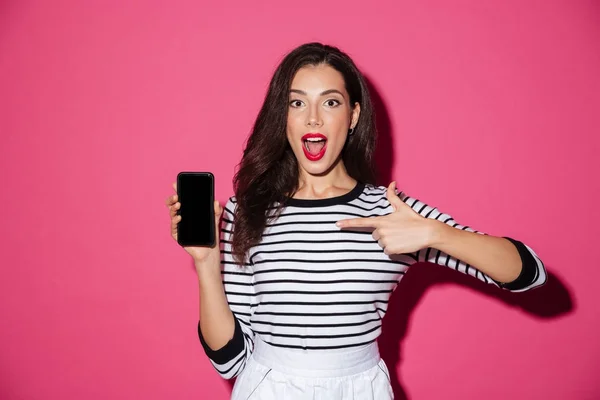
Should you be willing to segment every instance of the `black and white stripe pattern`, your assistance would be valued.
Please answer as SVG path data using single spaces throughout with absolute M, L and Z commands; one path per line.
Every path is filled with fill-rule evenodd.
M 292 199 L 279 217 L 267 225 L 259 245 L 251 249 L 248 266 L 235 265 L 231 255 L 231 236 L 234 230 L 235 197 L 230 198 L 225 207 L 221 235 L 221 244 L 224 287 L 230 307 L 236 318 L 236 333 L 230 344 L 215 352 L 206 346 L 198 329 L 200 338 L 214 367 L 225 378 L 232 378 L 240 373 L 253 349 L 253 336 L 258 335 L 266 342 L 274 346 L 315 351 L 323 351 L 364 345 L 373 341 L 381 334 L 381 321 L 386 312 L 390 296 L 410 266 L 419 261 L 428 261 L 449 267 L 485 282 L 513 291 L 524 291 L 545 283 L 546 273 L 541 260 L 528 246 L 509 238 L 519 249 L 524 265 L 520 279 L 511 284 L 501 285 L 477 269 L 438 250 L 429 248 L 410 254 L 388 256 L 368 232 L 342 230 L 334 225 L 339 219 L 387 215 L 394 210 L 387 199 L 385 187 L 358 184 L 349 194 L 330 199 L 316 200 L 302 200 Z M 440 220 L 458 229 L 484 234 L 469 227 L 458 224 L 450 216 L 403 193 L 399 193 L 400 198 L 414 210 L 423 216 Z

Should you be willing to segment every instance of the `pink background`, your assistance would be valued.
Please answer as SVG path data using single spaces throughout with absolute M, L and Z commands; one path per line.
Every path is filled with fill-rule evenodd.
M 382 185 L 397 178 L 400 188 L 454 216 L 458 221 L 491 234 L 513 236 L 530 245 L 546 263 L 551 279 L 544 288 L 521 294 L 503 293 L 451 270 L 424 263 L 411 270 L 395 293 L 381 343 L 384 357 L 397 376 L 394 385 L 399 399 L 600 399 L 600 336 L 598 245 L 600 66 L 600 7 L 595 1 L 463 1 L 424 1 L 354 2 L 350 1 L 258 2 L 75 1 L 5 1 L 0 3 L 0 170 L 2 174 L 1 218 L 0 399 L 227 399 L 231 388 L 212 368 L 197 339 L 198 287 L 189 256 L 169 237 L 169 218 L 164 202 L 180 170 L 211 170 L 216 176 L 216 195 L 222 203 L 232 194 L 231 179 L 275 66 L 286 52 L 306 41 L 317 40 L 337 45 L 352 55 L 371 83 L 380 108 Z

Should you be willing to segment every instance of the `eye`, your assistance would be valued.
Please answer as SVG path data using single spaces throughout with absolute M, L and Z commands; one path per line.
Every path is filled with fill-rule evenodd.
M 329 107 L 335 107 L 341 104 L 338 100 L 334 99 L 330 99 L 325 102 L 325 104 Z
M 297 108 L 303 105 L 302 101 L 298 100 L 293 100 L 290 102 L 290 106 L 294 108 Z

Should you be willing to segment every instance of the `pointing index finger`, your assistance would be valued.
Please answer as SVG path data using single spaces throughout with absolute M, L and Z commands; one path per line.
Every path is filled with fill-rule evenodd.
M 336 223 L 336 227 L 337 226 L 341 228 L 362 227 L 370 227 L 375 228 L 379 227 L 380 221 L 380 217 L 364 217 L 362 218 L 356 218 L 341 220 Z

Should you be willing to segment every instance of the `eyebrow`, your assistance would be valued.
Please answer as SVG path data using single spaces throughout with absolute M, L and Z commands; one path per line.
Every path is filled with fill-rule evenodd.
M 326 90 L 320 93 L 320 96 L 324 96 L 329 94 L 336 93 L 342 96 L 343 98 L 343 93 L 336 89 L 328 89 L 330 90 Z M 293 93 L 298 93 L 298 94 L 306 96 L 307 94 L 306 92 L 298 89 L 291 89 L 290 92 Z

